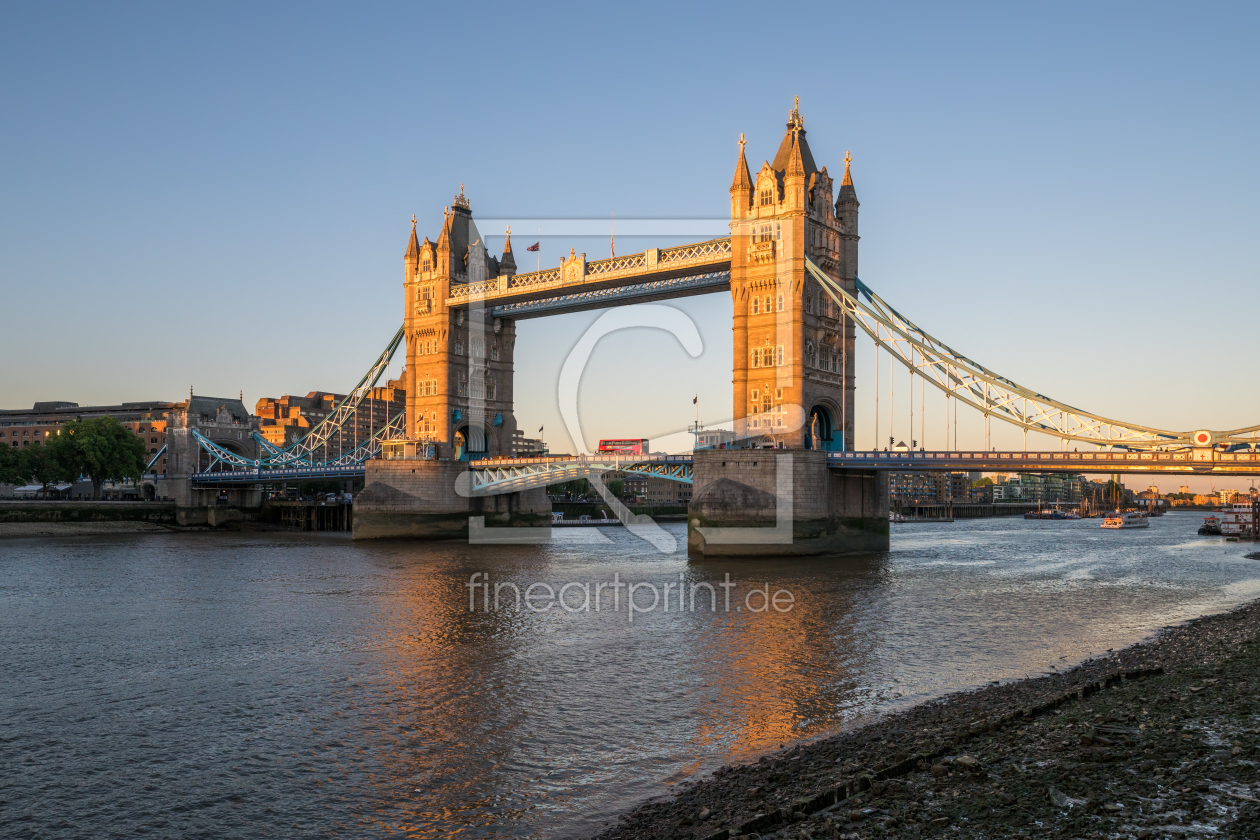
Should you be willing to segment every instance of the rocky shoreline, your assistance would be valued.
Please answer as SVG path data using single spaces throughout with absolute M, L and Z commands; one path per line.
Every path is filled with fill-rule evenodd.
M 753 764 L 726 767 L 680 791 L 672 800 L 644 804 L 598 836 L 602 840 L 637 838 L 750 838 L 1020 838 L 1024 837 L 1175 838 L 1205 834 L 1227 837 L 1260 837 L 1260 601 L 1237 609 L 1165 629 L 1143 643 L 1087 661 L 1064 673 L 986 687 L 932 701 L 855 730 L 765 757 Z

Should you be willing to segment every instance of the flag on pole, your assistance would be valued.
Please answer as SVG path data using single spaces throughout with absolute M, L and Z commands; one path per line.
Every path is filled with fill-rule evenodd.
M 693 399 L 693 405 L 698 404 L 698 395 L 696 395 Z
M 531 252 L 536 252 L 540 250 L 540 241 L 534 244 L 525 250 Z
M 543 431 L 544 427 L 542 426 L 541 425 L 537 433 L 541 434 Z

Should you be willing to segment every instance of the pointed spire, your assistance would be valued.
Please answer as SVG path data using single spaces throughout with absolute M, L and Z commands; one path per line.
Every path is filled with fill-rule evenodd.
M 419 244 L 416 231 L 416 218 L 413 213 L 412 220 L 412 228 L 409 242 L 405 258 L 409 262 L 416 262 L 419 258 Z
M 793 162 L 792 157 L 797 154 L 800 158 L 800 171 L 795 174 L 809 175 L 818 170 L 805 137 L 804 123 L 799 111 L 799 96 L 797 102 L 790 113 L 785 134 L 772 164 L 773 169 L 781 173 L 792 174 L 789 170 Z
M 506 238 L 504 250 L 499 261 L 499 273 L 502 275 L 514 275 L 516 271 L 516 265 L 510 239 L 510 225 L 506 230 Z
M 743 190 L 752 190 L 753 187 L 748 165 L 745 156 L 745 147 L 746 143 L 743 133 L 741 133 L 739 143 L 739 154 L 736 169 L 730 191 Z
M 837 215 L 840 215 L 840 206 L 848 204 L 857 206 L 858 202 L 850 171 L 851 155 L 846 150 L 845 163 L 845 170 L 841 186 L 839 190 L 836 203 Z
M 788 164 L 785 175 L 789 177 L 803 177 L 807 174 L 802 157 L 799 133 L 793 131 L 792 142 Z

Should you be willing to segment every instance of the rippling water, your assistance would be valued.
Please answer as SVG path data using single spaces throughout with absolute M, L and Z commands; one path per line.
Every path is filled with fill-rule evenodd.
M 1260 597 L 1260 563 L 1244 559 L 1248 545 L 1194 536 L 1201 517 L 1173 513 L 1143 531 L 1103 532 L 1097 522 L 994 520 L 894 527 L 891 553 L 859 559 L 697 561 L 663 554 L 619 528 L 557 530 L 557 542 L 542 547 L 475 547 L 457 543 L 353 544 L 341 535 L 147 535 L 0 542 L 0 646 L 4 659 L 0 714 L 0 836 L 74 837 L 145 833 L 161 836 L 406 837 L 582 836 L 596 832 L 619 811 L 685 778 L 924 698 L 991 680 L 1033 675 L 1139 639 L 1160 626 Z M 517 612 L 505 587 L 498 611 L 469 610 L 469 577 L 479 571 L 504 584 L 625 582 L 672 586 L 670 609 L 628 616 L 624 590 L 603 590 L 600 610 Z M 716 613 L 700 588 L 696 611 L 677 609 L 678 584 L 720 583 L 728 573 L 735 584 L 728 612 L 719 588 Z M 791 592 L 791 610 L 750 612 L 752 585 Z M 582 592 L 571 586 L 566 604 L 577 610 Z M 640 587 L 635 602 L 647 606 L 652 593 Z M 685 542 L 683 525 L 665 526 Z

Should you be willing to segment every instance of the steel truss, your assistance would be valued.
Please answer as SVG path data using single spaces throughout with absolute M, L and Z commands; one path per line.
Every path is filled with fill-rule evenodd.
M 1073 441 L 1135 449 L 1190 447 L 1195 444 L 1192 432 L 1163 430 L 1115 420 L 1085 412 L 1039 394 L 993 372 L 935 339 L 891 307 L 860 280 L 856 280 L 857 291 L 870 305 L 848 291 L 807 257 L 806 269 L 845 313 L 881 347 L 909 370 L 920 375 L 939 390 L 985 413 L 1023 429 Z M 1260 430 L 1260 425 L 1210 434 L 1211 443 L 1241 444 L 1255 442 L 1255 437 L 1242 437 Z
M 352 449 L 328 457 L 332 440 L 356 424 L 358 411 L 387 369 L 404 336 L 404 328 L 400 327 L 383 352 L 342 402 L 304 437 L 287 447 L 278 447 L 255 432 L 253 438 L 262 453 L 262 457 L 251 459 L 233 452 L 207 438 L 196 429 L 189 430 L 198 447 L 210 457 L 209 466 L 194 476 L 245 471 L 253 471 L 256 476 L 268 477 L 269 470 L 275 477 L 288 477 L 294 473 L 324 474 L 341 468 L 361 466 L 363 462 L 380 455 L 382 441 L 404 437 L 406 420 L 405 410 L 398 411 L 369 436 L 362 440 L 352 431 L 349 439 L 354 444 Z M 156 455 L 150 465 L 158 459 Z
M 310 460 L 280 460 L 273 456 L 256 459 L 250 459 L 233 452 L 211 441 L 194 428 L 189 431 L 201 450 L 211 457 L 210 464 L 203 472 L 215 471 L 216 466 L 226 469 L 272 470 L 302 468 L 317 470 L 325 468 L 355 466 L 380 455 L 382 442 L 402 436 L 405 431 L 405 409 L 394 414 L 382 428 L 354 449 L 335 458 L 314 462 Z M 268 448 L 282 452 L 271 444 L 267 443 Z
M 683 483 L 692 483 L 692 456 L 661 456 L 654 458 L 605 458 L 597 456 L 558 456 L 553 458 L 517 459 L 498 461 L 479 460 L 470 463 L 470 495 L 491 495 L 560 483 L 580 478 L 588 478 L 593 474 L 613 471 L 665 479 Z

